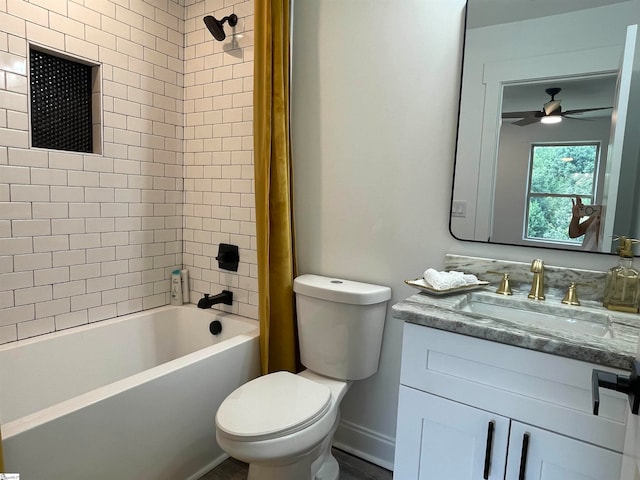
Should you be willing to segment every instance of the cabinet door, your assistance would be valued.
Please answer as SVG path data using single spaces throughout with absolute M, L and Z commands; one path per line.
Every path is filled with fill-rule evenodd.
M 398 421 L 394 467 L 394 480 L 502 480 L 504 476 L 505 460 L 509 431 L 509 420 L 497 415 L 432 395 L 401 385 L 399 395 Z
M 567 437 L 517 422 L 512 420 L 510 442 L 508 451 L 506 480 L 611 480 L 619 478 L 621 463 L 621 454 Z

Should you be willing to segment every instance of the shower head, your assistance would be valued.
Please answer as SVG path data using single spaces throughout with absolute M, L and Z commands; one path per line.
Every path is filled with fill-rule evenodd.
M 223 41 L 226 37 L 223 27 L 224 23 L 228 21 L 229 25 L 233 28 L 237 23 L 238 19 L 235 14 L 232 14 L 219 20 L 212 16 L 208 15 L 203 18 L 203 20 L 208 29 L 217 41 Z

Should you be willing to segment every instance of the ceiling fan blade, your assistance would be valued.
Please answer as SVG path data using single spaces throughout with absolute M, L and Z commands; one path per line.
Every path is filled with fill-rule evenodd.
M 544 104 L 543 109 L 546 115 L 549 115 L 557 110 L 560 106 L 560 100 L 553 100 Z
M 539 122 L 541 118 L 534 116 L 532 117 L 528 117 L 513 123 L 513 125 L 524 126 L 534 123 Z
M 614 107 L 599 107 L 597 108 L 587 108 L 583 109 L 569 110 L 565 112 L 563 112 L 563 115 L 568 115 L 577 114 L 594 111 L 595 111 L 610 109 Z
M 593 119 L 587 118 L 582 118 L 578 117 L 568 116 L 566 114 L 562 114 L 562 117 L 571 120 L 576 120 L 585 122 L 589 122 L 593 121 Z
M 502 118 L 522 118 L 534 116 L 541 112 L 535 111 L 521 111 L 517 112 L 503 112 L 502 114 Z

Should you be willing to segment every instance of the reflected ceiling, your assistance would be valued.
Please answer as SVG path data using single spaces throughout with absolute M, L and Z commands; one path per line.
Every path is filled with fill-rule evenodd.
M 620 3 L 624 2 L 629 0 L 581 0 L 577 6 L 575 0 L 475 0 L 468 3 L 468 19 L 467 28 L 475 28 L 553 15 Z

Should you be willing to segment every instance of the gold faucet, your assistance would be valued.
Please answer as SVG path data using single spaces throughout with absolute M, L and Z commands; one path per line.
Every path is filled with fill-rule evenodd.
M 545 300 L 544 289 L 544 262 L 540 259 L 533 259 L 531 266 L 531 272 L 533 272 L 533 279 L 530 291 L 528 295 L 528 299 L 541 300 Z

